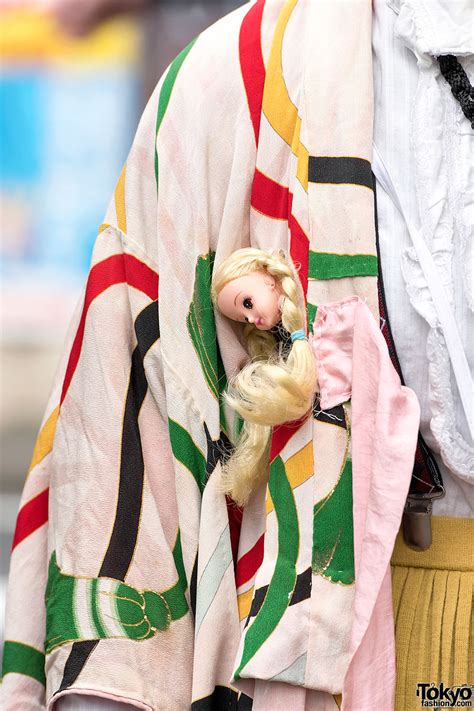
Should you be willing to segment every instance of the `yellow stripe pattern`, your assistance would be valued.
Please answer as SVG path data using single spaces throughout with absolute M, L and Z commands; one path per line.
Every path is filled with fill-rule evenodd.
M 239 618 L 241 620 L 247 617 L 250 611 L 253 595 L 254 589 L 253 585 L 249 590 L 245 592 L 238 595 L 237 602 L 238 602 Z
M 126 169 L 126 164 L 125 164 L 120 175 L 115 191 L 115 203 L 117 219 L 117 226 L 122 233 L 126 234 L 127 230 L 126 212 L 125 205 L 125 191 Z
M 28 474 L 50 453 L 52 449 L 59 412 L 59 404 L 52 412 L 38 435 L 35 445 L 29 469 Z
M 298 0 L 288 0 L 282 10 L 278 19 L 269 56 L 262 105 L 262 111 L 272 127 L 281 138 L 290 146 L 293 153 L 298 158 L 297 169 L 297 177 L 303 188 L 307 193 L 308 185 L 308 149 L 300 142 L 301 122 L 297 108 L 291 100 L 283 77 L 282 54 L 283 37 L 289 20 Z
M 289 483 L 293 490 L 303 483 L 313 475 L 313 442 L 309 441 L 303 448 L 293 455 L 284 463 Z M 270 513 L 274 508 L 272 499 L 268 490 L 266 501 L 266 514 Z

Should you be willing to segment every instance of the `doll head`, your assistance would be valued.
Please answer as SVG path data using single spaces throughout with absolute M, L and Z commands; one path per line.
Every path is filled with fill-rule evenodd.
M 214 303 L 222 314 L 233 320 L 250 323 L 260 330 L 269 330 L 281 320 L 281 302 L 283 295 L 281 280 L 271 272 L 271 254 L 266 255 L 262 250 L 247 248 L 237 251 L 230 255 L 219 267 L 213 275 L 213 283 L 212 296 Z
M 282 292 L 279 284 L 273 276 L 264 270 L 258 270 L 236 278 L 230 281 L 221 289 L 217 298 L 217 307 L 222 314 L 233 320 L 254 324 L 257 329 L 268 330 L 277 324 L 281 318 L 280 304 L 282 296 Z
M 212 280 L 211 295 L 214 306 L 226 317 L 244 324 L 244 337 L 250 359 L 243 369 L 231 379 L 224 400 L 243 418 L 244 423 L 232 456 L 222 467 L 221 490 L 227 493 L 240 505 L 245 505 L 251 493 L 267 473 L 272 426 L 300 419 L 311 410 L 316 384 L 316 373 L 313 351 L 304 333 L 306 320 L 300 285 L 294 268 L 287 262 L 283 253 L 276 254 L 253 248 L 245 248 L 234 252 L 215 269 Z M 281 320 L 283 328 L 290 332 L 292 344 L 287 356 L 283 356 L 273 335 L 268 331 Z
M 281 320 L 284 327 L 291 332 L 305 327 L 305 314 L 299 304 L 300 294 L 294 273 L 281 251 L 277 254 L 253 248 L 244 248 L 232 253 L 215 271 L 213 275 L 211 294 L 213 303 L 223 315 L 235 321 L 245 322 L 253 325 L 254 329 L 269 330 Z

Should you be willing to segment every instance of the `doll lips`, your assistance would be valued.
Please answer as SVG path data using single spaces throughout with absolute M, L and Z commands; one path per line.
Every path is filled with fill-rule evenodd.
M 256 320 L 256 325 L 258 326 L 262 325 L 263 321 L 264 320 L 260 318 Z

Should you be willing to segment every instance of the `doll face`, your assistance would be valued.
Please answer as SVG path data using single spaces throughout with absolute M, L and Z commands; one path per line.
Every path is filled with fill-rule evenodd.
M 217 304 L 220 311 L 229 318 L 236 321 L 253 323 L 259 330 L 268 330 L 277 324 L 281 317 L 279 301 L 282 294 L 281 288 L 273 276 L 264 271 L 255 271 L 247 275 L 234 279 L 225 285 L 219 294 Z

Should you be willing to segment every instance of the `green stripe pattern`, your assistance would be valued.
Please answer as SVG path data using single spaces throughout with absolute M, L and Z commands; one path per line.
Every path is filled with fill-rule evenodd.
M 179 533 L 173 554 L 179 576 L 176 584 L 161 593 L 147 590 L 143 592 L 121 581 L 105 577 L 91 578 L 75 576 L 63 573 L 58 566 L 55 552 L 50 558 L 46 596 L 46 638 L 45 649 L 47 654 L 65 644 L 77 641 L 114 638 L 140 641 L 153 637 L 157 632 L 166 630 L 172 621 L 179 619 L 189 611 L 185 595 L 186 585 Z
M 185 59 L 193 46 L 197 38 L 194 38 L 177 56 L 173 61 L 170 66 L 163 82 L 159 97 L 156 124 L 156 138 L 157 136 L 165 114 L 168 107 L 171 95 L 176 79 Z M 157 189 L 158 191 L 159 173 L 158 153 L 155 146 L 155 173 Z
M 206 481 L 206 460 L 203 454 L 191 437 L 188 431 L 178 423 L 170 418 L 168 418 L 168 427 L 171 445 L 173 454 L 176 460 L 180 462 L 187 468 L 194 478 L 201 493 L 204 489 Z
M 313 531 L 312 568 L 314 574 L 319 574 L 329 579 L 333 582 L 348 585 L 352 584 L 355 578 L 354 567 L 353 521 L 352 510 L 352 461 L 348 458 L 345 463 L 339 480 L 334 490 L 314 506 Z
M 355 581 L 354 552 L 353 504 L 352 485 L 352 463 L 350 455 L 351 434 L 350 419 L 346 409 L 344 407 L 347 432 L 346 454 L 339 477 L 334 487 L 328 495 L 316 503 L 313 510 L 313 529 L 312 570 L 314 574 L 323 576 L 335 583 L 350 585 Z
M 44 686 L 46 684 L 44 667 L 45 657 L 44 653 L 31 646 L 18 642 L 7 640 L 4 643 L 3 656 L 2 677 L 9 673 L 16 673 L 25 675 L 34 679 Z
M 310 333 L 313 333 L 313 326 L 314 320 L 316 316 L 317 310 L 317 305 L 315 305 L 309 302 L 307 302 L 307 313 L 308 325 L 308 329 Z
M 220 425 L 222 430 L 228 434 L 228 429 L 224 411 L 222 395 L 227 385 L 226 375 L 218 345 L 214 311 L 211 299 L 211 290 L 212 274 L 214 263 L 215 253 L 211 251 L 206 255 L 199 257 L 196 264 L 193 297 L 187 316 L 187 328 L 199 361 L 205 381 L 212 395 L 219 402 L 220 412 Z
M 237 681 L 243 669 L 272 633 L 280 622 L 288 606 L 297 578 L 296 568 L 299 546 L 299 530 L 296 506 L 293 491 L 287 477 L 284 463 L 281 457 L 276 457 L 270 466 L 269 481 L 269 489 L 274 505 L 278 528 L 278 554 L 273 574 L 263 603 L 253 622 L 247 629 L 241 660 L 234 676 Z
M 373 255 L 359 254 L 340 254 L 310 251 L 309 254 L 309 262 L 308 279 L 323 280 L 336 278 L 362 276 L 378 276 L 378 261 L 377 256 Z
M 180 530 L 178 530 L 173 551 L 173 557 L 178 575 L 178 580 L 170 589 L 160 592 L 171 613 L 171 619 L 176 620 L 182 618 L 188 611 L 189 607 L 185 596 L 185 592 L 188 587 L 182 552 Z M 150 597 L 149 593 L 145 591 L 144 596 L 146 601 Z

